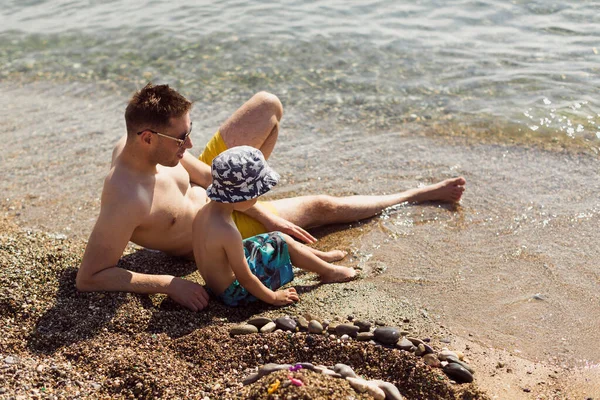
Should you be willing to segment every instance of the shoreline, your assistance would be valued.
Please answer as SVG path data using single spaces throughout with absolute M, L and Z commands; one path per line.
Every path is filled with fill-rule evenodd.
M 415 334 L 434 337 L 452 336 L 452 344 L 465 353 L 476 370 L 475 383 L 492 396 L 512 398 L 567 398 L 594 394 L 598 389 L 599 353 L 589 346 L 595 336 L 593 325 L 600 310 L 592 305 L 596 295 L 589 290 L 599 278 L 593 267 L 598 251 L 592 242 L 599 217 L 594 176 L 598 161 L 590 155 L 503 144 L 480 144 L 459 138 L 421 137 L 416 125 L 409 131 L 384 133 L 381 137 L 362 137 L 360 132 L 347 131 L 341 152 L 316 125 L 312 138 L 323 154 L 303 149 L 302 125 L 292 109 L 285 112 L 291 126 L 281 138 L 273 158 L 285 182 L 275 196 L 311 193 L 346 194 L 384 192 L 398 186 L 409 187 L 458 174 L 467 176 L 468 188 L 459 211 L 436 205 L 404 206 L 352 227 L 319 231 L 321 249 L 340 247 L 350 250 L 351 257 L 341 263 L 359 263 L 368 274 L 356 291 L 346 291 L 334 285 L 305 292 L 297 310 L 321 313 L 323 317 L 353 314 L 371 318 L 383 311 L 371 303 L 373 298 L 383 298 L 391 324 L 407 316 Z M 12 107 L 5 112 L 3 126 L 7 147 L 2 150 L 3 194 L 2 213 L 21 227 L 66 243 L 75 249 L 68 257 L 74 269 L 83 252 L 83 244 L 98 212 L 100 190 L 114 141 L 122 130 L 122 105 L 106 92 L 53 97 L 51 83 L 39 93 L 36 85 L 12 89 L 1 96 Z M 87 309 L 95 326 L 113 325 L 112 319 L 119 314 L 115 334 L 131 338 L 139 334 L 122 314 L 143 312 L 145 322 L 152 318 L 154 307 L 175 309 L 168 322 L 176 325 L 190 315 L 161 298 L 148 301 L 133 295 L 75 295 L 71 289 L 54 283 L 43 291 L 64 290 L 75 298 L 101 302 L 110 300 L 106 315 L 97 308 Z M 197 151 L 229 110 L 210 116 L 210 110 L 195 110 L 196 118 L 203 121 L 205 132 L 194 138 Z M 208 316 L 192 316 L 196 329 Z M 190 269 L 177 263 L 175 272 L 186 275 Z M 169 262 L 152 252 L 151 263 Z M 339 176 L 331 166 L 344 166 L 346 173 Z M 179 334 L 190 334 L 193 330 L 181 325 Z M 377 158 L 386 162 L 375 166 L 368 161 Z M 368 179 L 367 173 L 378 173 L 378 180 Z M 583 319 L 576 315 L 584 310 L 588 313 Z M 544 300 L 534 302 L 536 293 Z

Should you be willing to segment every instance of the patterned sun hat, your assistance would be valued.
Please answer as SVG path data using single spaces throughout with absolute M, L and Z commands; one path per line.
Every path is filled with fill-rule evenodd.
M 235 203 L 253 199 L 267 192 L 278 183 L 280 175 L 269 166 L 260 150 L 249 146 L 237 146 L 223 152 L 213 159 L 212 166 L 212 174 L 213 182 L 205 191 L 211 200 L 223 203 Z

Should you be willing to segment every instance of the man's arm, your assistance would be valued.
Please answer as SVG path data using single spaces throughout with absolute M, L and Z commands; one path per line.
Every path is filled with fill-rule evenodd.
M 211 167 L 206 164 L 186 151 L 181 161 L 182 166 L 186 169 L 190 177 L 190 182 L 194 183 L 206 189 L 212 182 Z
M 76 279 L 76 288 L 81 291 L 120 291 L 140 293 L 165 293 L 181 304 L 195 311 L 203 309 L 208 303 L 208 296 L 202 285 L 169 275 L 151 275 L 132 272 L 116 266 L 140 218 L 140 207 L 128 207 L 125 201 L 118 205 L 103 204 L 100 215 L 94 227 L 86 248 Z
M 226 233 L 225 237 L 221 238 L 226 255 L 231 268 L 234 273 L 237 280 L 248 292 L 257 298 L 267 303 L 280 306 L 292 303 L 298 300 L 298 296 L 294 288 L 290 288 L 281 290 L 274 291 L 265 286 L 256 276 L 252 274 L 245 257 L 240 234 L 232 228 L 232 231 Z
M 316 238 L 299 226 L 291 222 L 272 213 L 263 205 L 257 202 L 254 206 L 243 212 L 246 214 L 255 219 L 259 222 L 264 225 L 268 232 L 279 231 L 287 234 L 309 244 L 316 243 Z

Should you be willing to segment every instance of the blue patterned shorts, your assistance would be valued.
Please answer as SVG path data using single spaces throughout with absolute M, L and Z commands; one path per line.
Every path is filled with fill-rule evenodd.
M 243 240 L 243 244 L 245 256 L 251 271 L 264 285 L 272 290 L 276 290 L 287 283 L 293 281 L 294 275 L 288 249 L 288 246 L 280 232 L 271 232 L 250 237 Z M 244 305 L 257 300 L 257 298 L 250 294 L 236 279 L 223 293 L 217 297 L 227 305 L 232 306 Z

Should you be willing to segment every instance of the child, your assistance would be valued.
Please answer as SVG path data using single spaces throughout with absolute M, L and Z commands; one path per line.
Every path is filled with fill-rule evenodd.
M 278 181 L 279 175 L 269 167 L 260 151 L 247 145 L 229 149 L 217 156 L 212 163 L 213 183 L 207 188 L 206 192 L 211 201 L 199 211 L 193 223 L 194 255 L 197 266 L 209 289 L 227 305 L 235 306 L 259 299 L 273 305 L 283 305 L 298 301 L 298 296 L 294 288 L 276 290 L 293 279 L 292 265 L 318 274 L 323 282 L 340 282 L 352 279 L 356 273 L 354 269 L 331 264 L 326 261 L 335 261 L 344 257 L 346 253 L 339 251 L 321 252 L 299 243 L 289 236 L 280 232 L 273 232 L 259 235 L 243 240 L 232 218 L 233 210 L 243 211 L 253 206 L 261 195 L 269 191 Z

